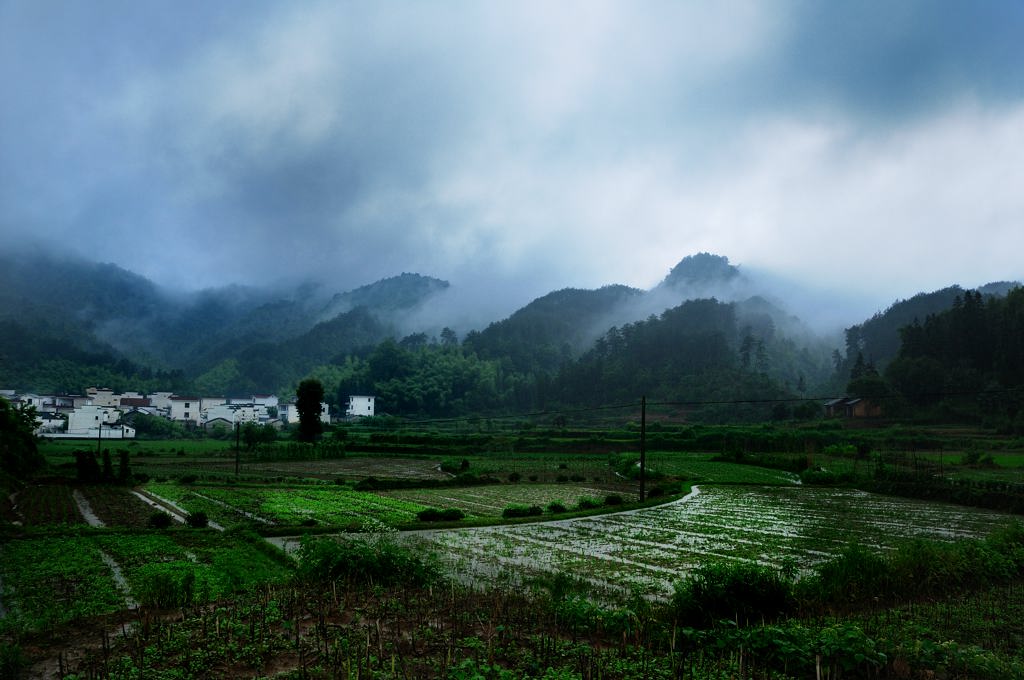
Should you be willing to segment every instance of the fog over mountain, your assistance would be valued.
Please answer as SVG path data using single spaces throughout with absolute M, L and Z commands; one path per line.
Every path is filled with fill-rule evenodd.
M 923 290 L 1020 278 L 1024 215 L 1024 82 L 1020 77 L 1024 8 L 1017 2 L 800 3 L 789 0 L 667 3 L 587 2 L 444 3 L 216 2 L 141 3 L 117 0 L 97 4 L 3 1 L 0 11 L 0 250 L 9 253 L 27 240 L 118 265 L 164 287 L 190 292 L 232 284 L 279 290 L 317 281 L 328 296 L 409 271 L 451 283 L 435 313 L 445 324 L 471 327 L 488 319 L 466 313 L 487 308 L 498 319 L 552 290 L 621 284 L 644 290 L 654 288 L 685 253 L 726 252 L 751 278 L 776 280 L 779 298 L 797 289 L 811 292 L 806 321 L 843 325 L 837 310 L 859 309 L 859 317 Z

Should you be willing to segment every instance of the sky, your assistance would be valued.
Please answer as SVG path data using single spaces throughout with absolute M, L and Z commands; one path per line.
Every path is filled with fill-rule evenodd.
M 315 279 L 341 291 L 406 271 L 436 276 L 485 299 L 516 298 L 520 304 L 553 289 L 619 283 L 650 289 L 684 256 L 702 251 L 725 255 L 741 269 L 867 301 L 875 309 L 922 291 L 1024 277 L 1024 4 L 1016 0 L 810 2 L 805 0 L 417 2 L 207 0 L 0 0 L 0 249 L 36 242 L 125 267 L 164 285 L 188 290 L 231 283 L 262 285 Z

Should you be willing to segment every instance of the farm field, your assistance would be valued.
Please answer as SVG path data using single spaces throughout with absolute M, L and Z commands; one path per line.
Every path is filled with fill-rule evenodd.
M 417 513 L 426 507 L 412 502 L 354 490 L 342 486 L 242 487 L 181 485 L 169 483 L 151 483 L 145 486 L 146 491 L 162 499 L 170 500 L 190 513 L 205 512 L 214 521 L 224 526 L 283 525 L 319 524 L 344 527 L 355 525 L 371 529 L 377 526 L 389 526 L 415 521 Z
M 505 508 L 512 505 L 547 507 L 551 502 L 558 502 L 568 508 L 576 506 L 581 499 L 594 499 L 600 504 L 608 494 L 619 495 L 625 503 L 637 502 L 639 495 L 637 491 L 623 492 L 621 485 L 569 484 L 510 484 L 432 489 L 419 489 L 379 492 L 381 496 L 402 500 L 433 508 L 459 508 L 469 516 L 499 518 Z
M 113 613 L 141 603 L 163 607 L 203 602 L 227 595 L 248 585 L 284 578 L 289 572 L 288 568 L 259 548 L 259 541 L 227 540 L 217 531 L 184 529 L 156 532 L 127 533 L 105 529 L 89 531 L 77 536 L 29 537 L 7 541 L 0 548 L 0 598 L 7 616 L 0 618 L 0 633 L 22 629 L 36 630 L 72 621 L 84 617 Z
M 472 580 L 490 581 L 499 576 L 515 580 L 560 572 L 585 575 L 592 584 L 613 592 L 629 592 L 634 589 L 662 599 L 672 593 L 672 584 L 703 561 L 720 559 L 808 569 L 830 558 L 852 541 L 873 549 L 886 550 L 907 539 L 924 538 L 947 540 L 982 536 L 1009 521 L 1009 516 L 996 512 L 874 495 L 859 491 L 828 488 L 705 486 L 681 501 L 651 508 L 586 518 L 520 526 L 473 528 L 407 534 L 410 541 L 435 547 L 454 573 L 465 574 Z
M 648 644 L 669 678 L 667 622 L 672 620 L 674 588 L 700 570 L 764 564 L 808 578 L 800 585 L 814 586 L 818 568 L 856 541 L 871 553 L 909 554 L 894 549 L 913 537 L 948 542 L 985 536 L 1014 516 L 932 501 L 919 501 L 812 483 L 819 480 L 745 463 L 787 466 L 790 460 L 810 460 L 805 451 L 744 450 L 743 464 L 721 460 L 722 451 L 649 451 L 648 490 L 697 487 L 696 494 L 663 505 L 568 519 L 501 524 L 507 506 L 574 505 L 615 495 L 628 504 L 638 499 L 632 454 L 603 451 L 500 452 L 472 441 L 451 449 L 432 441 L 422 452 L 363 452 L 311 451 L 308 460 L 241 459 L 240 475 L 234 473 L 234 452 L 222 441 L 192 448 L 189 442 L 151 442 L 129 451 L 134 482 L 189 514 L 203 513 L 227 532 L 173 525 L 170 529 L 150 528 L 154 511 L 124 486 L 75 482 L 71 452 L 46 453 L 57 466 L 15 493 L 18 526 L 8 526 L 0 540 L 0 644 L 20 645 L 34 663 L 30 676 L 138 677 L 190 668 L 194 677 L 219 677 L 229 667 L 250 678 L 306 670 L 311 660 L 332 664 L 335 676 L 402 677 L 394 664 L 435 655 L 439 677 L 454 677 L 446 664 L 476 659 L 480 677 L 492 677 L 483 665 L 492 630 L 523 630 L 502 661 L 509 668 L 536 646 L 537 616 L 548 616 L 543 654 L 550 654 L 552 640 L 626 652 L 610 666 L 591 655 L 586 667 L 568 645 L 565 658 L 577 677 L 593 677 L 595 667 L 614 678 L 615 663 L 642 664 L 627 647 Z M 970 578 L 957 576 L 921 592 L 905 599 L 899 589 L 879 606 L 915 603 L 908 613 L 853 620 L 854 611 L 819 625 L 799 617 L 778 625 L 801 640 L 831 640 L 832 630 L 864 632 L 891 650 L 947 640 L 981 643 L 1001 654 L 998 669 L 1020 669 L 1018 645 L 999 642 L 1007 635 L 1020 639 L 1019 627 L 981 628 L 962 639 L 958 623 L 938 637 L 922 630 L 922 598 L 972 588 Z M 886 469 L 930 475 L 934 455 L 954 474 L 1019 472 L 1009 464 L 1020 454 L 994 450 L 997 467 L 964 465 L 960 455 L 929 450 L 884 451 Z M 694 630 L 684 645 L 716 660 L 717 677 L 737 671 L 729 662 L 763 632 L 741 624 L 737 630 Z M 873 448 L 866 457 L 846 447 L 835 455 L 815 454 L 815 472 L 858 471 L 855 479 L 870 481 L 881 461 Z M 57 673 L 65 638 L 82 630 L 111 630 L 119 666 L 108 674 L 106 650 L 82 633 L 72 671 Z M 991 595 L 985 616 L 1006 623 L 1021 608 L 1004 601 L 1019 596 L 1019 576 Z M 416 518 L 425 508 L 458 508 L 467 514 L 467 525 L 446 530 Z M 417 586 L 411 570 L 422 556 L 442 574 L 472 588 L 437 581 Z M 303 532 L 344 535 L 309 537 L 301 565 L 289 561 L 273 546 L 294 547 Z M 804 600 L 786 616 L 833 615 L 831 608 L 807 615 Z M 914 669 L 945 665 L 947 658 L 915 662 Z M 404 573 L 411 581 L 385 585 L 392 573 Z M 520 607 L 522 618 L 508 617 L 509 606 Z M 980 597 L 956 606 L 965 614 Z M 807 646 L 811 668 L 819 647 Z M 485 612 L 479 604 L 490 597 L 496 604 Z M 412 613 L 422 606 L 435 607 L 430 615 Z M 862 653 L 852 637 L 849 655 Z M 1019 677 L 1013 672 L 984 677 Z

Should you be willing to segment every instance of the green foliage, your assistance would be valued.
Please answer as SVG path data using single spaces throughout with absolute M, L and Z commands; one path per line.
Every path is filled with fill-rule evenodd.
M 6 399 L 0 396 L 0 470 L 17 478 L 21 478 L 40 469 L 46 462 L 38 450 L 34 433 L 36 421 L 34 408 L 23 406 L 17 409 Z
M 196 577 L 194 571 L 186 565 L 175 564 L 171 565 L 160 565 L 150 570 L 144 582 L 137 587 L 138 599 L 142 606 L 163 609 L 189 606 L 193 604 L 195 596 Z
M 133 417 L 132 424 L 136 431 L 136 437 L 162 440 L 184 438 L 187 434 L 183 423 L 159 416 L 142 413 L 136 413 Z
M 458 521 L 465 518 L 465 514 L 461 509 L 455 508 L 438 509 L 436 508 L 428 508 L 417 513 L 417 519 L 424 522 L 451 521 Z
M 296 578 L 302 583 L 322 583 L 339 580 L 350 582 L 367 582 L 381 585 L 395 583 L 405 583 L 411 585 L 421 585 L 436 579 L 437 568 L 421 555 L 385 537 L 366 539 L 358 538 L 337 540 L 305 537 L 300 545 Z
M 0 678 L 7 680 L 18 680 L 30 666 L 30 660 L 22 649 L 20 645 L 15 642 L 0 641 Z
M 161 511 L 155 511 L 150 517 L 148 523 L 151 528 L 158 529 L 165 529 L 170 527 L 173 523 L 173 518 L 168 513 Z
M 529 506 L 515 505 L 504 508 L 502 512 L 502 517 L 506 519 L 539 516 L 543 514 L 543 509 L 539 506 L 535 505 Z
M 696 569 L 685 579 L 677 584 L 671 600 L 671 606 L 676 620 L 684 625 L 708 625 L 723 619 L 731 619 L 742 625 L 750 622 L 777 619 L 792 610 L 794 603 L 792 581 L 788 576 L 773 568 L 753 563 L 731 562 L 711 562 L 702 565 Z
M 196 511 L 198 512 L 189 513 L 186 518 L 186 523 L 189 527 L 196 528 L 206 528 L 209 524 L 209 519 L 206 513 L 202 511 Z

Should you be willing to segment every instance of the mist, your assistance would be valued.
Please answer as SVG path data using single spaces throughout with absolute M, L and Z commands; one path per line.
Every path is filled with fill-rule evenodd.
M 862 3 L 850 8 L 778 1 L 643 5 L 613 1 L 467 5 L 183 2 L 165 7 L 116 0 L 96 6 L 6 2 L 0 8 L 0 248 L 10 249 L 27 238 L 136 272 L 168 289 L 190 292 L 233 284 L 278 290 L 316 281 L 329 295 L 406 271 L 452 281 L 452 289 L 423 320 L 432 326 L 473 327 L 503 316 L 552 289 L 622 284 L 650 291 L 682 256 L 702 251 L 724 254 L 769 282 L 813 328 L 830 329 L 922 290 L 1021 277 L 1024 211 L 1024 84 L 1019 77 L 1024 10 L 1012 2 L 969 7 L 954 3 Z

